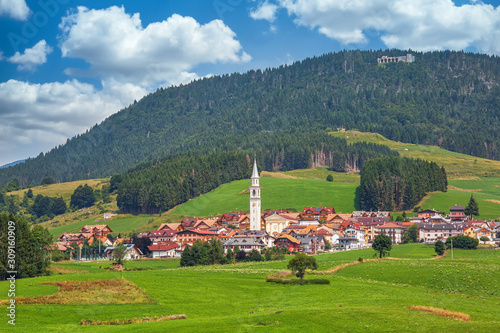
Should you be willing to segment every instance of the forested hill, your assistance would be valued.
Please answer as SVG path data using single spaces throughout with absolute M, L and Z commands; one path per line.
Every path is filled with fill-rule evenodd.
M 43 178 L 50 176 L 60 181 L 107 176 L 124 171 L 139 163 L 182 151 L 196 150 L 202 147 L 238 146 L 240 142 L 250 140 L 261 132 L 298 131 L 329 131 L 340 127 L 380 133 L 390 139 L 407 142 L 438 145 L 450 150 L 493 159 L 499 159 L 500 133 L 500 63 L 498 57 L 451 51 L 422 53 L 398 50 L 384 51 L 348 51 L 324 55 L 278 68 L 205 78 L 183 86 L 160 89 L 110 117 L 99 125 L 45 154 L 10 168 L 0 170 L 0 183 L 4 184 L 13 177 L 18 177 L 22 184 L 37 183 Z M 377 57 L 398 55 L 415 54 L 415 63 L 377 64 Z

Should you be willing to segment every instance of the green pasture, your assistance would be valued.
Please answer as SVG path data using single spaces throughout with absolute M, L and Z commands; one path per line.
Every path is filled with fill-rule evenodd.
M 472 194 L 478 203 L 480 216 L 476 217 L 479 219 L 500 219 L 500 177 L 482 177 L 477 180 L 451 180 L 448 184 L 458 189 L 449 188 L 447 192 L 435 192 L 425 197 L 420 204 L 421 208 L 431 208 L 445 212 L 449 212 L 449 207 L 455 205 L 460 205 L 466 207 Z
M 116 218 L 103 222 L 95 222 L 95 218 L 88 219 L 72 223 L 58 227 L 50 229 L 49 230 L 50 233 L 55 236 L 58 237 L 65 232 L 72 233 L 76 233 L 80 231 L 82 227 L 86 225 L 99 224 L 107 224 L 112 230 L 114 235 L 117 235 L 119 233 L 129 233 L 133 230 L 137 230 L 142 229 L 151 221 L 155 219 L 151 216 L 126 216 L 124 217 Z
M 16 327 L 7 326 L 7 320 L 0 324 L 0 331 L 37 332 L 130 332 L 287 332 L 291 331 L 324 332 L 332 331 L 347 332 L 434 332 L 438 331 L 495 332 L 500 324 L 500 296 L 498 291 L 500 250 L 455 251 L 456 256 L 466 257 L 471 260 L 450 260 L 449 256 L 440 260 L 428 260 L 434 256 L 432 246 L 416 244 L 394 246 L 390 256 L 407 259 L 368 262 L 348 267 L 332 275 L 322 275 L 332 282 L 328 285 L 279 285 L 265 282 L 265 276 L 286 267 L 286 261 L 278 262 L 247 263 L 231 265 L 178 268 L 178 260 L 153 260 L 126 262 L 125 268 L 141 268 L 146 270 L 116 272 L 102 269 L 110 264 L 106 261 L 87 263 L 60 263 L 55 265 L 69 269 L 75 273 L 17 280 L 16 292 L 21 297 L 55 294 L 57 287 L 40 283 L 54 281 L 124 279 L 141 288 L 152 300 L 146 304 L 46 305 L 42 304 L 18 305 L 16 309 Z M 78 325 L 82 319 L 101 321 L 159 316 L 185 313 L 188 319 L 126 325 L 86 326 Z M 318 255 L 319 269 L 326 270 L 339 264 L 354 261 L 361 257 L 368 259 L 374 255 L 372 249 Z M 471 321 L 465 322 L 408 309 L 413 305 L 427 306 L 470 314 Z M 0 283 L 0 295 L 7 295 L 8 282 L 4 281 Z
M 299 211 L 308 206 L 334 206 L 337 212 L 350 212 L 354 211 L 356 184 L 330 182 L 302 179 L 291 179 L 264 177 L 260 179 L 262 203 L 262 210 L 273 209 L 285 209 L 289 208 Z M 170 214 L 176 214 L 194 216 L 209 216 L 226 212 L 237 211 L 249 211 L 249 194 L 247 190 L 250 184 L 250 180 L 239 180 L 221 186 L 215 190 L 187 202 L 172 210 Z
M 402 156 L 422 159 L 435 162 L 440 166 L 444 166 L 450 179 L 473 178 L 479 176 L 493 176 L 500 177 L 500 161 L 491 160 L 449 151 L 436 146 L 421 145 L 398 142 L 390 140 L 377 133 L 367 133 L 352 130 L 354 131 L 336 132 L 331 132 L 330 134 L 337 137 L 347 139 L 349 143 L 360 142 L 368 142 L 385 145 L 394 150 L 398 151 Z
M 264 171 L 261 173 L 261 177 L 288 178 L 294 178 L 326 181 L 327 175 L 332 175 L 334 182 L 348 183 L 359 184 L 360 180 L 359 174 L 353 173 L 348 173 L 331 171 L 326 167 L 318 167 L 314 168 L 304 169 L 299 169 L 283 172 L 276 171 L 272 172 L 268 172 Z

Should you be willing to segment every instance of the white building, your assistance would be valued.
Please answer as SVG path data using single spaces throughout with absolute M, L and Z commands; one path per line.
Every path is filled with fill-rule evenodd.
M 157 244 L 149 246 L 148 247 L 151 252 L 152 256 L 153 259 L 157 258 L 168 257 L 176 257 L 180 256 L 181 252 L 177 251 L 180 247 L 177 243 L 173 242 L 168 242 L 165 244 Z
M 255 158 L 253 168 L 251 179 L 251 186 L 249 187 L 250 195 L 250 230 L 261 230 L 261 197 L 260 193 L 261 189 L 259 183 L 259 178 L 258 170 L 256 162 Z
M 285 214 L 279 215 L 281 214 L 274 214 L 265 218 L 265 224 L 267 233 L 271 235 L 275 236 L 282 233 L 283 229 L 287 228 L 290 224 L 291 223 L 296 223 L 299 221 L 293 219 Z
M 357 239 L 358 243 L 358 248 L 366 248 L 365 231 L 365 230 L 358 229 L 352 228 L 347 228 L 344 232 L 344 237 L 354 238 Z

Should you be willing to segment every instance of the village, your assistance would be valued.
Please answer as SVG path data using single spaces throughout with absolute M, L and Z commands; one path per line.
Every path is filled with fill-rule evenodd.
M 79 246 L 78 256 L 74 252 L 73 259 L 82 259 L 82 247 L 99 244 L 96 258 L 104 257 L 111 260 L 114 247 L 121 243 L 126 244 L 125 260 L 134 260 L 146 257 L 155 258 L 171 258 L 180 257 L 186 246 L 191 246 L 198 240 L 206 242 L 212 239 L 220 239 L 225 251 L 238 249 L 247 252 L 256 250 L 262 253 L 268 248 L 275 247 L 284 249 L 290 253 L 303 252 L 309 254 L 316 254 L 327 251 L 342 251 L 369 248 L 378 234 L 387 234 L 395 245 L 404 243 L 404 234 L 409 227 L 415 224 L 418 230 L 418 242 L 433 243 L 439 240 L 444 242 L 450 237 L 465 235 L 492 244 L 500 239 L 500 222 L 472 220 L 465 213 L 465 206 L 451 206 L 447 214 L 431 209 L 419 210 L 416 217 L 410 217 L 404 221 L 391 221 L 391 213 L 387 211 L 356 211 L 349 213 L 336 212 L 334 206 L 322 207 L 304 207 L 300 213 L 295 213 L 288 210 L 267 210 L 261 215 L 261 197 L 257 165 L 254 161 L 250 190 L 250 213 L 240 212 L 227 212 L 216 218 L 183 218 L 180 223 L 162 223 L 157 230 L 141 233 L 137 238 L 148 239 L 149 257 L 128 238 L 110 238 L 111 229 L 107 224 L 86 225 L 77 233 L 64 233 L 58 239 L 58 249 L 64 251 Z M 105 214 L 104 221 L 113 218 L 113 214 Z M 87 253 L 85 260 L 90 259 Z

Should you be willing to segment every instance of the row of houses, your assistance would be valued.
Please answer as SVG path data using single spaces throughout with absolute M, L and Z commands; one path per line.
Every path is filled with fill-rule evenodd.
M 462 206 L 451 206 L 449 214 L 443 217 L 441 212 L 430 209 L 419 211 L 417 217 L 410 218 L 410 222 L 390 222 L 390 212 L 382 211 L 373 212 L 355 211 L 350 214 L 336 213 L 334 207 L 306 207 L 299 213 L 294 213 L 287 210 L 268 210 L 261 216 L 261 230 L 249 230 L 249 216 L 242 212 L 232 212 L 223 214 L 217 218 L 187 218 L 178 223 L 164 223 L 157 229 L 138 235 L 150 239 L 152 244 L 149 248 L 153 258 L 164 257 L 179 257 L 186 246 L 191 246 L 198 240 L 205 242 L 213 238 L 221 240 L 225 251 L 236 248 L 248 252 L 254 249 L 261 251 L 265 248 L 275 246 L 285 248 L 291 252 L 317 253 L 325 250 L 327 242 L 339 250 L 349 250 L 369 247 L 377 235 L 383 233 L 389 236 L 394 244 L 403 242 L 403 234 L 410 225 L 417 223 L 418 229 L 418 239 L 431 243 L 439 239 L 444 241 L 449 237 L 465 234 L 470 237 L 478 238 L 486 236 L 492 241 L 499 238 L 500 227 L 499 223 L 471 220 L 467 220 Z M 98 240 L 110 258 L 115 245 L 128 240 L 119 238 L 112 241 L 106 236 L 113 231 L 108 225 L 85 225 L 78 233 L 65 233 L 58 238 L 60 250 L 74 242 L 81 246 L 87 240 L 89 245 Z M 143 254 L 132 244 L 128 244 L 127 260 L 139 258 Z

